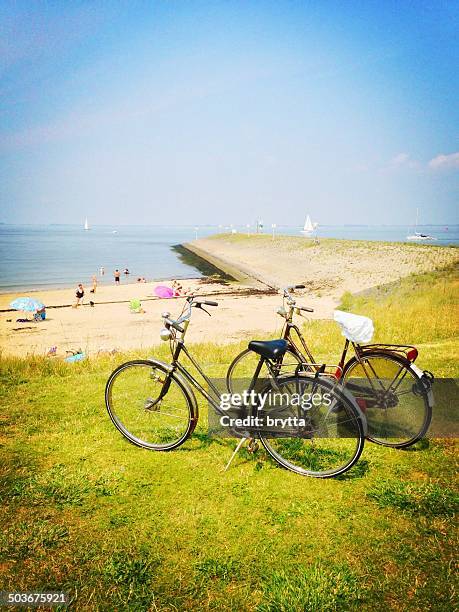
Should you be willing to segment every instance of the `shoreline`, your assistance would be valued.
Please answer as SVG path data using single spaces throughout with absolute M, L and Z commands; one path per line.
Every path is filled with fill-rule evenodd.
M 459 261 L 459 251 L 449 248 L 432 248 L 426 245 L 402 245 L 395 243 L 370 243 L 366 241 L 321 241 L 319 245 L 309 239 L 260 235 L 249 237 L 226 234 L 183 244 L 182 256 L 200 258 L 208 261 L 215 276 L 180 280 L 184 291 L 215 299 L 219 306 L 211 311 L 211 317 L 194 309 L 192 323 L 187 334 L 187 341 L 229 344 L 250 340 L 272 338 L 281 333 L 283 321 L 276 312 L 282 304 L 282 297 L 276 287 L 300 284 L 305 287 L 295 293 L 298 305 L 313 308 L 313 313 L 304 320 L 331 319 L 345 292 L 355 294 L 377 286 L 387 285 L 411 274 L 440 270 Z M 134 349 L 150 350 L 160 343 L 159 332 L 162 326 L 162 311 L 170 311 L 172 318 L 177 318 L 185 305 L 186 295 L 168 300 L 154 295 L 155 286 L 169 281 L 129 282 L 116 286 L 111 279 L 97 285 L 96 295 L 89 293 L 90 283 L 86 286 L 84 307 L 72 308 L 75 298 L 75 287 L 33 292 L 48 308 L 46 319 L 36 323 L 9 308 L 9 303 L 17 294 L 0 293 L 0 348 L 4 355 L 46 355 L 52 347 L 59 357 L 65 357 L 66 352 L 80 348 L 88 355 Z M 141 300 L 141 312 L 131 312 L 130 303 L 133 299 Z M 93 300 L 95 307 L 88 307 L 89 300 Z
M 275 289 L 275 281 L 268 277 L 263 276 L 260 272 L 241 262 L 236 263 L 208 251 L 201 246 L 201 242 L 208 243 L 216 238 L 220 240 L 231 239 L 233 235 L 229 234 L 213 234 L 208 237 L 188 242 L 172 245 L 171 249 L 176 252 L 177 257 L 189 265 L 196 268 L 196 274 L 164 276 L 150 279 L 145 283 L 139 283 L 135 281 L 126 281 L 123 275 L 121 286 L 129 286 L 153 283 L 166 283 L 176 279 L 184 282 L 191 281 L 198 281 L 210 278 L 219 278 L 224 281 L 236 282 L 254 287 Z M 345 244 L 351 246 L 403 247 L 408 249 L 435 250 L 450 250 L 459 249 L 459 245 L 452 244 L 444 245 L 432 243 L 401 242 L 365 239 L 351 239 L 326 237 L 319 240 L 324 244 L 336 243 L 340 245 Z M 0 298 L 18 293 L 36 294 L 42 292 L 69 291 L 74 289 L 75 284 L 59 284 L 28 285 L 0 286 Z M 103 277 L 97 275 L 98 287 L 115 286 L 110 275 Z M 312 239 L 302 237 L 279 234 L 275 236 L 275 241 L 281 239 L 307 241 Z M 250 239 L 271 239 L 271 234 L 251 234 Z M 246 237 L 242 232 L 234 235 L 238 237 Z M 92 284 L 88 279 L 86 286 Z M 103 282 L 106 277 L 108 282 Z
M 199 281 L 203 279 L 213 278 L 217 278 L 223 281 L 236 281 L 237 279 L 222 268 L 215 265 L 210 261 L 201 256 L 188 247 L 188 243 L 172 245 L 171 249 L 177 254 L 177 257 L 196 269 L 196 274 L 163 276 L 158 278 L 153 278 L 144 283 L 140 283 L 134 280 L 130 281 L 123 275 L 121 284 L 124 286 L 143 285 L 150 283 L 166 283 L 175 280 L 179 280 L 184 282 L 191 281 Z M 0 287 L 0 297 L 20 292 L 34 294 L 41 292 L 71 290 L 76 286 L 73 284 L 44 284 L 41 286 L 34 286 L 18 285 L 6 287 Z M 108 274 L 102 277 L 97 275 L 98 286 L 115 286 L 111 276 Z M 92 283 L 88 280 L 87 287 Z

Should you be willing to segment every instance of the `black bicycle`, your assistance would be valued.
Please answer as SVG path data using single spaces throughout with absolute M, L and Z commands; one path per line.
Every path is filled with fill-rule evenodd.
M 251 450 L 256 450 L 258 439 L 272 458 L 283 467 L 301 475 L 323 478 L 336 476 L 349 470 L 358 459 L 363 449 L 366 432 L 366 419 L 352 396 L 335 381 L 317 374 L 300 374 L 280 375 L 276 366 L 287 350 L 287 342 L 283 339 L 271 341 L 251 341 L 248 347 L 259 361 L 249 380 L 242 381 L 244 389 L 249 395 L 257 389 L 258 404 L 244 406 L 253 416 L 259 415 L 262 404 L 265 416 L 275 415 L 278 420 L 274 428 L 265 427 L 245 432 L 243 428 L 236 436 L 241 438 L 238 449 L 247 437 Z M 172 361 L 168 363 L 153 359 L 130 360 L 116 368 L 107 381 L 105 393 L 106 408 L 114 425 L 125 438 L 139 447 L 159 451 L 170 451 L 182 445 L 193 432 L 198 421 L 198 406 L 193 388 L 204 397 L 215 414 L 227 418 L 228 414 L 222 409 L 221 392 L 213 380 L 208 377 L 185 345 L 185 337 L 193 309 L 205 310 L 203 306 L 218 306 L 216 302 L 188 296 L 178 320 L 170 319 L 170 313 L 163 313 L 164 328 L 160 332 L 161 339 L 170 343 Z M 179 360 L 184 355 L 202 376 L 206 389 Z M 260 374 L 266 367 L 270 378 L 262 379 Z

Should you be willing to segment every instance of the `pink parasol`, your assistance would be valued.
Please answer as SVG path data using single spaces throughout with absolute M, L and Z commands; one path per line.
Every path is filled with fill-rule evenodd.
M 165 286 L 157 286 L 154 288 L 154 292 L 158 297 L 163 298 L 171 298 L 175 296 L 174 291 L 172 288 Z

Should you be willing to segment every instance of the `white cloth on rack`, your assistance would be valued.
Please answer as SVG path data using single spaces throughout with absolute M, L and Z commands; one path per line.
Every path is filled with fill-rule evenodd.
M 342 334 L 345 338 L 352 342 L 359 343 L 367 343 L 371 341 L 374 331 L 374 326 L 372 320 L 367 317 L 345 312 L 344 311 L 334 310 L 334 319 L 341 328 Z

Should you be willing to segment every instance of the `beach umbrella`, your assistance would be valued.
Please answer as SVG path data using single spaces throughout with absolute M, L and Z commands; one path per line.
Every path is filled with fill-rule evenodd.
M 34 299 L 30 297 L 18 297 L 10 303 L 11 308 L 20 311 L 34 312 L 41 310 L 46 307 L 41 301 Z
M 155 287 L 154 292 L 158 297 L 165 298 L 169 298 L 174 297 L 174 291 L 172 288 L 165 286 L 159 286 Z

